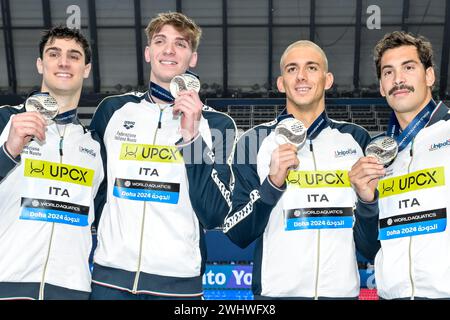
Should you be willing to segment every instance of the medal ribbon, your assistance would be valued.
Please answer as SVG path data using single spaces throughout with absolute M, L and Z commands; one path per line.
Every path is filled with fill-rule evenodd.
M 168 103 L 172 103 L 175 99 L 169 91 L 155 83 L 151 81 L 150 80 L 149 89 L 149 97 L 152 101 L 151 96 L 153 96 L 163 101 Z M 199 78 L 196 74 L 188 70 L 184 73 L 187 73 Z
M 398 145 L 398 152 L 402 151 L 415 137 L 421 129 L 422 129 L 426 126 L 430 119 L 432 114 L 436 107 L 436 104 L 432 99 L 416 116 L 407 127 L 402 131 L 394 112 L 392 112 L 389 122 L 387 131 L 387 135 L 393 138 L 397 141 Z
M 327 116 L 325 111 L 323 111 L 314 121 L 311 126 L 307 129 L 307 138 L 311 140 L 312 140 L 326 127 L 327 123 Z

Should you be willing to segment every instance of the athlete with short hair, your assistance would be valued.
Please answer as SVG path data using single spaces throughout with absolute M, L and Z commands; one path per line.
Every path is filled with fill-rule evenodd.
M 88 299 L 91 291 L 91 276 L 89 264 L 89 256 L 92 245 L 91 225 L 94 221 L 94 197 L 104 176 L 100 144 L 81 123 L 76 115 L 84 78 L 88 77 L 91 68 L 89 43 L 78 30 L 62 27 L 54 27 L 43 34 L 39 47 L 40 55 L 36 62 L 37 70 L 42 76 L 41 92 L 32 94 L 30 99 L 38 97 L 47 99 L 51 96 L 55 99 L 59 108 L 59 114 L 52 120 L 45 119 L 38 111 L 25 111 L 25 105 L 0 107 L 0 280 L 0 299 Z

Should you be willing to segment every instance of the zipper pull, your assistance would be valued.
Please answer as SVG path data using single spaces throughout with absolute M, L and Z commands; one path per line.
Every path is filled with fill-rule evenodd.
M 161 129 L 161 125 L 162 125 L 161 121 L 162 117 L 163 109 L 160 108 L 160 113 L 158 123 L 158 129 Z
M 59 153 L 62 158 L 63 155 L 63 143 L 64 137 L 60 137 L 59 148 Z

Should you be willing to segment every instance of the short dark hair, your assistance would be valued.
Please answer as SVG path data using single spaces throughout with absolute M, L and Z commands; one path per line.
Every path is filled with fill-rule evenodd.
M 428 39 L 420 35 L 415 35 L 402 31 L 394 31 L 385 35 L 376 45 L 374 49 L 374 59 L 378 80 L 381 76 L 381 59 L 383 55 L 387 50 L 403 46 L 415 46 L 417 50 L 420 60 L 426 70 L 430 67 L 434 67 L 433 56 L 433 51 L 432 46 Z
M 43 32 L 39 45 L 39 51 L 41 60 L 43 58 L 43 54 L 44 48 L 48 41 L 52 42 L 55 38 L 62 39 L 73 39 L 79 44 L 80 44 L 84 51 L 85 57 L 85 64 L 89 64 L 91 61 L 91 50 L 89 44 L 87 40 L 81 33 L 78 29 L 73 29 L 60 25 L 61 26 L 56 26 L 50 29 Z

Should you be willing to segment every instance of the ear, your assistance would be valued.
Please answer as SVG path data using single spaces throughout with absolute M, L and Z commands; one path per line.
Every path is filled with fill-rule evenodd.
M 191 57 L 190 59 L 189 66 L 190 68 L 194 68 L 196 66 L 198 58 L 198 54 L 197 52 L 193 52 Z
M 386 92 L 385 92 L 383 87 L 382 84 L 381 80 L 379 80 L 379 90 L 382 97 L 386 97 Z
M 286 92 L 285 89 L 283 81 L 283 77 L 281 76 L 280 75 L 277 79 L 277 87 L 279 91 L 280 92 L 284 93 Z
M 85 79 L 89 77 L 90 72 L 91 68 L 91 63 L 90 63 L 86 65 L 85 64 L 84 74 L 85 75 L 83 75 Z
M 151 47 L 147 46 L 146 45 L 144 53 L 145 61 L 148 63 L 150 63 L 150 48 Z
M 43 73 L 43 66 L 41 58 L 37 58 L 36 65 L 38 73 L 42 75 Z
M 331 72 L 327 72 L 326 75 L 325 90 L 327 90 L 331 88 L 334 82 L 334 77 L 332 73 Z
M 435 75 L 434 68 L 432 67 L 428 67 L 426 70 L 426 75 L 425 73 L 426 79 L 426 83 L 428 87 L 432 87 L 434 85 L 435 81 Z

